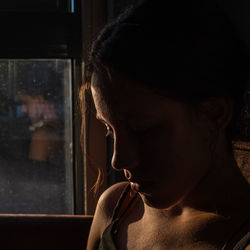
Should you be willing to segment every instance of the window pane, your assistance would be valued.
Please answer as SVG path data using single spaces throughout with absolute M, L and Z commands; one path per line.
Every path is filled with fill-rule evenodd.
M 73 210 L 72 153 L 72 113 L 71 84 L 71 60 L 52 59 L 46 60 L 16 60 L 2 59 L 0 62 L 0 162 L 0 198 L 1 202 L 0 213 L 48 213 L 71 214 Z

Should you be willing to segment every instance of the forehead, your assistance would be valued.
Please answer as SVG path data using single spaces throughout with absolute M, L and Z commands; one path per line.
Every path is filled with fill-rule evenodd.
M 173 103 L 178 103 L 173 100 L 166 97 L 161 96 L 157 94 L 152 90 L 134 82 L 126 80 L 119 76 L 114 76 L 110 79 L 105 78 L 95 73 L 94 73 L 92 78 L 91 85 L 91 90 L 96 108 L 97 112 L 97 116 L 103 119 L 108 120 L 119 120 L 134 119 L 134 118 L 143 120 L 148 119 L 158 119 L 158 116 L 162 115 L 163 109 L 168 109 L 168 112 L 171 112 L 170 107 L 173 107 Z M 162 112 L 158 112 L 161 110 Z

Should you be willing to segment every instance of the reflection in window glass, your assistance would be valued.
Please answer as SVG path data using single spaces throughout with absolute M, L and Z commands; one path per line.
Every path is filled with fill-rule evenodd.
M 0 64 L 0 173 L 0 213 L 44 213 L 71 214 L 73 209 L 72 157 L 72 114 L 71 85 L 71 61 L 58 59 L 52 60 L 15 60 L 1 59 Z

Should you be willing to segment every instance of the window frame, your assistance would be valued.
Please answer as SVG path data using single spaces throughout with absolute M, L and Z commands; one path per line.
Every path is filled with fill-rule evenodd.
M 79 131 L 81 116 L 79 110 L 76 110 L 78 97 L 76 93 L 81 83 L 81 64 L 83 52 L 82 49 L 82 33 L 81 10 L 82 0 L 75 0 L 75 9 L 74 13 L 58 12 L 14 12 L 0 11 L 0 27 L 2 31 L 2 37 L 0 41 L 0 59 L 70 59 L 72 63 L 72 100 L 73 116 L 72 120 L 73 130 L 73 167 L 74 171 L 73 175 L 74 191 L 74 209 L 73 214 L 84 214 L 84 208 L 81 204 L 84 199 L 80 199 L 84 184 L 80 180 L 84 179 L 80 177 L 79 172 L 83 165 L 82 155 L 79 149 Z
M 90 95 L 87 91 L 84 96 L 84 101 L 83 106 L 88 108 L 83 117 L 83 146 L 85 150 L 84 157 L 84 208 L 85 214 L 94 214 L 95 208 L 100 195 L 107 187 L 107 151 L 106 130 L 104 125 L 96 119 L 94 106 Z M 87 61 L 89 49 L 93 40 L 101 29 L 107 22 L 108 17 L 107 0 L 84 0 L 82 5 L 83 41 L 83 69 L 84 67 L 84 63 Z M 95 195 L 93 188 L 96 182 L 98 174 L 98 168 L 103 173 L 102 184 Z
M 90 107 L 89 111 L 82 117 L 79 100 L 79 93 L 82 82 L 83 66 L 87 59 L 90 46 L 96 35 L 106 23 L 108 18 L 107 4 L 107 0 L 74 0 L 74 13 L 56 12 L 14 12 L 0 11 L 0 27 L 2 31 L 2 38 L 0 41 L 0 59 L 72 59 L 72 81 L 73 129 L 73 153 L 74 213 L 76 215 L 93 214 L 100 194 L 107 188 L 106 176 L 107 158 L 107 149 L 105 133 L 105 127 L 96 119 L 94 107 L 92 102 L 90 96 L 84 96 L 85 104 Z M 98 194 L 94 196 L 93 187 L 97 178 L 96 165 L 91 164 L 98 161 L 98 165 L 104 174 L 104 181 L 99 190 Z M 83 136 L 87 154 L 85 157 L 82 151 L 80 140 L 82 118 L 84 126 Z M 91 156 L 91 162 L 89 157 L 87 156 Z

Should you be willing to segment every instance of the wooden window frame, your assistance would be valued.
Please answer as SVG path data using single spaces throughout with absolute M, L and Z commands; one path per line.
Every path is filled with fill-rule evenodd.
M 74 0 L 74 13 L 46 12 L 33 13 L 31 12 L 1 12 L 0 19 L 1 38 L 0 43 L 0 58 L 5 59 L 40 59 L 44 58 L 49 59 L 57 58 L 62 59 L 72 59 L 73 105 L 73 122 L 74 182 L 74 214 L 93 214 L 100 193 L 107 188 L 106 176 L 107 152 L 105 133 L 105 128 L 95 117 L 95 112 L 90 96 L 85 96 L 86 103 L 89 107 L 89 111 L 83 116 L 83 121 L 85 125 L 84 132 L 84 145 L 86 148 L 87 155 L 83 156 L 80 140 L 81 126 L 82 119 L 79 101 L 79 93 L 82 82 L 83 66 L 87 59 L 89 50 L 91 43 L 97 34 L 107 21 L 107 0 Z M 97 166 L 104 172 L 104 181 L 96 197 L 92 190 L 97 178 Z

